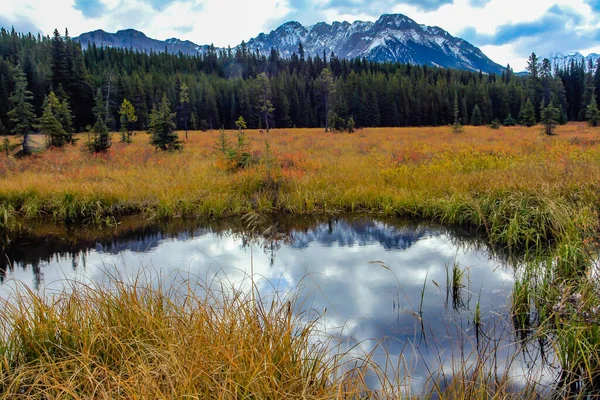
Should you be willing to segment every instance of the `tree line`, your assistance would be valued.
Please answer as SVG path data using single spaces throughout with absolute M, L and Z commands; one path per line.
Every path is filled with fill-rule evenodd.
M 283 59 L 275 48 L 268 56 L 251 50 L 243 43 L 238 49 L 217 49 L 211 46 L 206 53 L 196 56 L 152 52 L 146 53 L 126 49 L 99 47 L 92 44 L 84 51 L 79 43 L 56 30 L 52 36 L 25 34 L 0 29 L 0 133 L 26 134 L 35 130 L 51 135 L 52 144 L 59 146 L 73 141 L 73 132 L 91 131 L 96 134 L 92 148 L 104 148 L 104 132 L 123 130 L 128 138 L 132 130 L 147 130 L 151 128 L 154 110 L 163 107 L 163 116 L 172 115 L 173 130 L 233 128 L 240 117 L 252 128 L 322 127 L 326 129 L 352 130 L 356 127 L 457 125 L 514 124 L 534 125 L 542 120 L 546 108 L 557 123 L 587 119 L 590 106 L 600 100 L 600 68 L 575 61 L 561 69 L 553 69 L 548 59 L 539 60 L 534 53 L 529 59 L 527 76 L 516 75 L 509 65 L 501 75 L 396 63 L 377 63 L 363 59 L 345 60 L 334 55 L 306 56 L 301 43 L 289 59 Z

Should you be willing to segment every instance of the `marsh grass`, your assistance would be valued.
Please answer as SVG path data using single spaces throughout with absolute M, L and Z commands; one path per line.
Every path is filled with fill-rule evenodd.
M 111 278 L 108 283 L 93 285 L 71 281 L 62 292 L 38 294 L 24 286 L 18 286 L 0 310 L 0 398 L 48 398 L 67 399 L 100 398 L 299 399 L 499 398 L 537 398 L 535 381 L 516 386 L 508 367 L 498 369 L 498 364 L 511 365 L 519 357 L 513 353 L 505 360 L 496 359 L 502 350 L 498 341 L 492 340 L 494 326 L 480 328 L 486 332 L 476 346 L 469 345 L 467 332 L 458 332 L 462 338 L 450 352 L 434 342 L 430 344 L 438 353 L 439 366 L 431 365 L 423 385 L 415 388 L 409 358 L 387 352 L 385 339 L 363 351 L 360 343 L 350 347 L 342 346 L 339 340 L 320 330 L 319 316 L 313 312 L 294 312 L 300 304 L 296 295 L 271 295 L 267 298 L 223 286 L 190 285 L 187 281 L 166 287 L 159 279 L 148 282 L 138 278 L 126 282 Z M 376 362 L 377 352 L 385 351 L 387 362 Z M 408 346 L 405 350 L 408 356 L 416 351 Z
M 558 137 L 546 138 L 522 127 L 505 128 L 499 131 L 483 127 L 467 127 L 462 135 L 453 135 L 444 128 L 392 128 L 364 129 L 356 135 L 340 135 L 308 129 L 284 129 L 271 131 L 267 142 L 257 131 L 247 131 L 246 151 L 256 162 L 233 171 L 221 162 L 222 154 L 213 148 L 219 132 L 191 132 L 184 153 L 166 154 L 153 151 L 144 134 L 135 136 L 131 144 L 115 144 L 106 155 L 90 156 L 81 143 L 61 150 L 51 149 L 27 158 L 17 159 L 0 154 L 0 205 L 20 219 L 52 218 L 57 221 L 103 223 L 110 217 L 119 219 L 128 214 L 142 214 L 150 218 L 213 217 L 240 216 L 249 212 L 302 215 L 337 214 L 351 212 L 367 212 L 394 217 L 424 219 L 472 227 L 489 236 L 490 241 L 513 248 L 530 249 L 576 237 L 583 227 L 597 226 L 598 193 L 600 178 L 600 150 L 593 144 L 600 140 L 600 134 L 582 125 L 572 124 L 558 128 Z M 235 142 L 236 132 L 228 131 L 222 133 Z
M 369 393 L 360 379 L 363 366 L 356 367 L 348 375 L 335 357 L 329 357 L 328 342 L 311 342 L 311 333 L 315 328 L 314 323 L 300 323 L 300 317 L 294 316 L 292 302 L 274 300 L 265 304 L 241 292 L 221 289 L 201 290 L 190 287 L 165 288 L 155 284 L 112 282 L 110 288 L 74 283 L 66 291 L 42 297 L 23 287 L 5 303 L 1 313 L 2 339 L 0 346 L 0 392 L 3 398 L 23 397 L 32 398 L 226 398 L 349 398 Z

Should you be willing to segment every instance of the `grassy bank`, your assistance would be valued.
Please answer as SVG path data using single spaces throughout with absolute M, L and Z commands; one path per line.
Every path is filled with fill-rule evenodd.
M 84 150 L 85 135 L 77 146 L 61 150 L 47 150 L 23 160 L 0 155 L 0 226 L 11 231 L 24 221 L 39 219 L 108 223 L 122 215 L 141 213 L 148 217 L 217 217 L 241 215 L 251 211 L 301 215 L 370 212 L 391 216 L 433 219 L 444 223 L 471 225 L 488 234 L 492 241 L 517 247 L 532 247 L 587 230 L 595 230 L 600 184 L 600 149 L 595 145 L 600 139 L 600 133 L 578 123 L 559 128 L 557 137 L 543 137 L 537 128 L 512 127 L 494 130 L 484 127 L 467 127 L 463 134 L 455 135 L 447 128 L 365 129 L 352 135 L 325 133 L 320 130 L 274 130 L 269 135 L 249 131 L 249 150 L 255 162 L 245 169 L 233 171 L 215 147 L 219 132 L 192 132 L 183 153 L 157 153 L 148 143 L 147 135 L 138 132 L 132 144 L 115 144 L 106 155 L 92 156 Z M 235 142 L 235 133 L 228 132 L 229 141 Z M 264 144 L 269 141 L 268 155 Z
M 318 320 L 293 313 L 295 298 L 278 297 L 266 301 L 257 294 L 241 293 L 230 288 L 189 286 L 167 287 L 139 281 L 126 283 L 112 280 L 109 287 L 72 282 L 68 290 L 43 297 L 23 288 L 13 294 L 11 301 L 3 302 L 0 314 L 0 398 L 106 399 L 123 398 L 267 399 L 314 399 L 485 398 L 537 398 L 535 383 L 516 384 L 507 371 L 499 374 L 493 369 L 494 355 L 498 349 L 493 343 L 480 347 L 477 354 L 461 354 L 467 362 L 432 369 L 422 389 L 413 387 L 409 366 L 390 358 L 388 365 L 377 365 L 372 359 L 373 351 L 362 351 L 359 346 L 346 353 L 338 351 L 338 342 L 319 331 Z
M 297 216 L 363 212 L 386 216 L 434 220 L 446 224 L 460 224 L 479 230 L 493 244 L 522 252 L 526 266 L 518 273 L 513 295 L 513 324 L 523 342 L 541 341 L 559 357 L 564 379 L 556 384 L 560 394 L 575 395 L 600 391 L 600 291 L 593 268 L 596 259 L 600 182 L 600 132 L 579 123 L 560 127 L 555 137 L 542 136 L 538 128 L 511 127 L 494 130 L 483 127 L 468 127 L 458 136 L 446 128 L 365 129 L 352 135 L 325 133 L 320 130 L 275 130 L 268 135 L 249 131 L 250 164 L 239 170 L 215 148 L 219 132 L 192 132 L 183 152 L 161 153 L 150 147 L 146 134 L 137 133 L 132 144 L 115 144 L 107 155 L 91 156 L 84 149 L 85 136 L 76 146 L 60 150 L 46 150 L 24 160 L 0 155 L 0 228 L 7 236 L 36 221 L 47 220 L 111 225 L 130 214 L 161 220 L 183 217 L 229 217 L 254 213 Z M 25 307 L 11 308 L 3 314 L 5 323 L 23 320 L 23 329 L 4 342 L 4 390 L 61 390 L 65 382 L 78 384 L 63 396 L 75 396 L 102 386 L 103 396 L 147 390 L 164 391 L 165 396 L 183 396 L 185 391 L 218 390 L 226 398 L 242 398 L 249 393 L 271 398 L 337 398 L 375 396 L 364 384 L 364 368 L 372 368 L 384 387 L 403 387 L 403 377 L 389 384 L 377 368 L 365 362 L 345 376 L 345 366 L 324 360 L 325 349 L 312 347 L 305 338 L 314 325 L 300 325 L 284 306 L 259 311 L 244 297 L 231 298 L 217 308 L 232 311 L 230 315 L 215 313 L 207 303 L 191 297 L 195 310 L 173 306 L 163 294 L 123 287 L 117 296 L 105 291 L 83 290 L 83 295 L 65 295 L 48 306 L 31 294 L 38 314 L 31 314 Z M 238 371 L 222 370 L 232 358 L 214 360 L 209 374 L 174 362 L 190 345 L 185 336 L 199 324 L 208 324 L 211 317 L 222 322 L 211 322 L 209 335 L 222 335 L 228 323 L 240 332 L 233 342 L 219 342 L 219 349 L 232 355 L 246 345 L 249 359 L 235 364 Z M 508 392 L 509 382 L 484 369 L 484 362 L 478 371 L 457 369 L 458 378 L 447 388 L 437 387 L 426 396 L 487 397 Z M 102 382 L 93 381 L 81 363 L 95 362 L 94 356 L 113 364 L 98 364 Z M 111 321 L 129 327 L 109 340 Z M 247 332 L 255 332 L 261 355 L 253 355 L 254 342 Z M 289 342 L 287 353 L 272 344 L 274 339 Z M 152 369 L 159 364 L 172 368 L 156 375 Z M 57 342 L 57 332 L 78 332 Z M 138 329 L 142 316 L 148 317 L 148 329 Z M 535 397 L 535 391 L 529 386 L 522 397 Z M 213 342 L 217 336 L 206 336 L 196 343 Z M 65 355 L 63 343 L 72 343 L 74 347 Z M 44 371 L 63 377 L 54 382 Z M 80 328 L 71 326 L 75 320 L 87 322 Z M 174 381 L 174 376 L 190 377 L 190 381 Z M 81 380 L 65 371 L 80 371 Z M 235 142 L 235 132 L 227 132 L 230 141 Z M 131 369 L 114 369 L 121 362 Z M 191 352 L 204 361 L 206 354 Z M 155 311 L 160 320 L 152 322 Z M 100 351 L 101 356 L 84 353 Z M 277 331 L 264 331 L 273 325 Z

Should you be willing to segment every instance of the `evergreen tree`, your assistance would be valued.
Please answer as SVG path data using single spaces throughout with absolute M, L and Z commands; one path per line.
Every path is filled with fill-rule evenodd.
M 186 83 L 182 83 L 180 87 L 180 98 L 179 98 L 182 115 L 183 124 L 184 124 L 186 142 L 188 139 L 188 131 L 189 109 L 190 98 L 189 95 L 189 88 Z
M 483 121 L 479 106 L 475 104 L 471 117 L 471 124 L 474 126 L 479 126 L 483 125 Z
M 73 115 L 67 99 L 63 99 L 57 107 L 55 112 L 55 116 L 59 123 L 60 123 L 66 134 L 66 143 L 74 144 L 76 140 L 73 135 L 74 134 L 73 123 Z
M 15 77 L 14 90 L 9 99 L 12 108 L 7 114 L 12 125 L 12 134 L 23 136 L 22 143 L 22 151 L 24 155 L 31 154 L 31 148 L 29 144 L 29 136 L 31 131 L 35 126 L 35 121 L 36 117 L 34 112 L 34 108 L 31 102 L 33 98 L 32 92 L 27 89 L 27 82 L 24 73 L 18 65 L 15 72 Z
M 506 126 L 514 126 L 516 125 L 516 121 L 515 120 L 510 113 L 507 118 L 503 121 L 503 125 Z
M 193 130 L 197 130 L 198 128 L 198 124 L 197 120 L 196 115 L 193 111 L 190 116 L 190 129 Z
M 46 98 L 44 106 L 44 111 L 40 119 L 39 124 L 40 129 L 43 134 L 47 135 L 50 147 L 55 147 L 59 148 L 67 144 L 69 138 L 67 133 L 60 122 L 57 117 L 58 111 L 61 107 L 61 103 L 52 91 Z
M 271 89 L 269 79 L 265 73 L 261 73 L 256 77 L 256 82 L 258 90 L 258 108 L 260 116 L 265 123 L 267 134 L 270 128 L 269 120 L 271 119 L 274 109 L 273 105 L 271 101 Z
M 454 123 L 452 127 L 453 129 L 453 133 L 457 134 L 462 132 L 462 129 L 461 120 L 459 116 L 460 114 L 458 95 L 459 94 L 455 93 L 454 103 L 453 110 L 454 119 Z
M 88 144 L 89 150 L 94 153 L 99 153 L 106 152 L 112 145 L 112 139 L 106 122 L 107 114 L 106 104 L 103 98 L 101 88 L 96 91 L 94 112 L 96 120 L 93 129 L 93 137 Z
M 536 54 L 532 53 L 528 60 L 527 66 L 526 68 L 529 73 L 527 78 L 528 90 L 529 99 L 532 100 L 532 107 L 534 110 L 534 118 L 540 115 L 540 110 L 536 109 L 537 105 L 542 103 L 543 97 L 543 93 L 542 81 L 540 75 L 540 70 L 541 66 L 538 58 Z
M 135 109 L 132 103 L 131 103 L 126 99 L 124 99 L 119 111 L 122 137 L 121 140 L 123 142 L 130 143 L 132 134 L 133 126 L 137 121 L 138 119 L 135 113 Z
M 521 125 L 528 127 L 534 126 L 536 124 L 535 111 L 533 104 L 530 99 L 527 99 L 521 113 L 522 114 L 521 119 Z
M 598 108 L 596 100 L 596 96 L 592 96 L 591 99 L 590 103 L 587 107 L 586 112 L 586 118 L 588 122 L 588 125 L 592 127 L 597 127 L 600 123 L 600 112 Z
M 560 115 L 560 111 L 554 106 L 551 101 L 547 106 L 542 108 L 541 113 L 541 122 L 543 126 L 542 132 L 545 134 L 550 136 L 555 135 L 555 129 L 558 124 L 558 120 Z
M 334 88 L 334 81 L 330 69 L 324 68 L 316 81 L 318 93 L 321 98 L 323 105 L 325 113 L 325 132 L 329 132 L 329 123 L 330 101 L 330 96 Z
M 161 102 L 158 107 L 154 106 L 150 116 L 149 132 L 151 136 L 150 143 L 158 149 L 165 150 L 179 150 L 183 148 L 183 144 L 179 139 L 177 134 L 175 131 L 176 125 L 174 121 L 176 116 L 176 113 L 171 112 L 170 103 L 166 94 L 164 94 Z

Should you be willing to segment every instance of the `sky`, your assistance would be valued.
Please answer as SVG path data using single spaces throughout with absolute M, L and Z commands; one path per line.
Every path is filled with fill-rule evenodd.
M 120 29 L 132 28 L 140 30 L 150 37 L 162 40 L 173 37 L 201 44 L 213 44 L 217 46 L 234 46 L 263 32 L 268 32 L 285 22 L 294 20 L 308 26 L 321 21 L 375 21 L 383 13 L 402 13 L 422 24 L 441 27 L 453 35 L 463 38 L 482 49 L 487 56 L 501 65 L 510 64 L 517 71 L 523 70 L 532 51 L 543 57 L 555 52 L 578 51 L 585 55 L 591 52 L 600 52 L 600 0 L 50 0 L 3 0 L 0 9 L 0 26 L 11 27 L 23 32 L 39 32 L 51 35 L 56 27 L 61 31 L 68 27 L 71 37 L 99 28 L 112 33 Z

